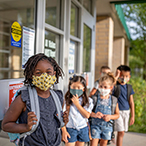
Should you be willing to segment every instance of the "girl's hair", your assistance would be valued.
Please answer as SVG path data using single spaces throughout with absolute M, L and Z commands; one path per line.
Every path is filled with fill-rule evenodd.
M 75 82 L 79 82 L 84 86 L 84 90 L 82 96 L 83 99 L 82 102 L 81 106 L 83 107 L 84 106 L 87 104 L 88 107 L 89 105 L 89 100 L 87 94 L 86 80 L 81 76 L 74 76 L 71 78 L 70 79 L 68 87 L 68 90 L 66 94 L 65 93 L 65 97 L 66 105 L 68 105 L 72 104 L 71 98 L 74 96 L 70 93 L 70 88 L 71 84 Z
M 100 78 L 99 83 L 104 82 L 104 81 L 109 82 L 110 86 L 112 86 L 116 84 L 116 80 L 113 74 L 113 73 L 110 72 L 104 75 L 104 76 Z
M 48 61 L 53 67 L 54 71 L 56 71 L 56 75 L 55 75 L 57 79 L 56 82 L 57 84 L 60 76 L 61 77 L 63 78 L 64 74 L 63 70 L 62 70 L 55 60 L 51 57 L 49 57 L 43 54 L 44 53 L 38 53 L 40 54 L 36 54 L 30 57 L 24 66 L 25 67 L 24 71 L 25 81 L 24 79 L 24 84 L 30 84 L 31 86 L 32 82 L 32 76 L 36 66 L 40 60 L 48 60 Z

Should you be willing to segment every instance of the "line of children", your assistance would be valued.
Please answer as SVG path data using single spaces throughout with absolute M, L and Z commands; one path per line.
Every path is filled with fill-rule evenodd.
M 93 106 L 93 102 L 91 98 L 87 96 L 87 90 L 86 83 L 85 79 L 81 76 L 75 76 L 70 79 L 67 92 L 65 96 L 65 104 L 64 108 L 68 109 L 69 115 L 68 117 L 64 116 L 65 121 L 69 121 L 66 126 L 62 127 L 62 140 L 66 143 L 65 146 L 83 146 L 85 142 L 89 142 L 89 130 L 87 125 L 88 119 L 91 113 L 92 120 L 91 125 L 91 135 L 92 137 L 91 146 L 97 146 L 99 138 L 100 140 L 101 138 L 100 145 L 103 146 L 107 145 L 107 140 L 111 139 L 112 127 L 112 120 L 118 119 L 116 121 L 115 131 L 118 131 L 117 140 L 117 146 L 122 146 L 124 131 L 128 131 L 129 107 L 131 110 L 131 114 L 130 125 L 134 124 L 134 107 L 133 96 L 134 92 L 132 88 L 129 101 L 127 99 L 127 82 L 130 78 L 130 68 L 127 66 L 121 66 L 117 68 L 118 76 L 120 72 L 120 75 L 118 79 L 118 84 L 120 84 L 120 95 L 118 99 L 118 104 L 115 99 L 113 104 L 112 97 L 110 94 L 112 90 L 116 80 L 110 72 L 110 68 L 104 65 L 101 69 L 101 77 L 95 84 L 95 86 L 90 93 L 90 96 L 94 95 L 98 88 L 99 93 L 96 104 L 94 106 L 96 107 L 94 112 L 92 112 Z M 24 84 L 35 86 L 38 96 L 40 107 L 40 121 L 37 130 L 25 139 L 25 145 L 27 146 L 34 145 L 39 146 L 43 145 L 54 146 L 58 146 L 61 141 L 61 131 L 58 130 L 60 124 L 56 113 L 56 108 L 53 100 L 50 93 L 50 86 L 47 87 L 44 80 L 41 80 L 50 76 L 50 80 L 55 77 L 57 79 L 51 84 L 58 83 L 59 77 L 63 77 L 63 72 L 55 60 L 41 53 L 31 56 L 25 65 L 24 75 L 25 77 Z M 2 123 L 2 127 L 4 131 L 14 133 L 23 133 L 31 130 L 32 126 L 36 124 L 37 118 L 34 112 L 31 111 L 30 102 L 29 98 L 28 91 L 24 91 L 13 102 L 5 115 Z M 62 105 L 63 105 L 63 96 L 62 91 L 58 90 L 56 92 L 59 98 Z M 19 145 L 22 145 L 22 139 L 20 139 Z M 16 123 L 17 119 L 19 119 L 19 124 Z M 119 108 L 120 110 L 120 117 L 118 120 L 119 114 Z M 111 108 L 115 107 L 114 110 Z M 40 85 L 43 84 L 43 87 Z

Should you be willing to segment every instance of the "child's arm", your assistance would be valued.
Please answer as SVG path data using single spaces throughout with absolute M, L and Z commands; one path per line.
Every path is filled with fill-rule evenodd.
M 68 141 L 67 137 L 70 138 L 70 136 L 66 129 L 65 125 L 64 127 L 61 128 L 62 132 L 62 142 L 63 140 L 66 144 Z
M 119 117 L 119 110 L 118 103 L 117 103 L 115 111 L 115 114 L 113 115 L 104 115 L 103 119 L 108 122 L 108 121 L 118 119 Z
M 79 103 L 78 96 L 76 95 L 75 97 L 73 94 L 73 97 L 71 99 L 74 104 L 77 108 L 84 118 L 89 118 L 90 116 L 90 112 L 86 111 Z
M 131 112 L 130 125 L 130 126 L 134 124 L 135 118 L 135 111 L 134 104 L 133 95 L 130 95 L 129 103 Z
M 117 81 L 119 77 L 121 72 L 120 70 L 116 70 L 115 77 L 115 78 Z
M 92 117 L 101 119 L 104 115 L 100 112 L 95 113 L 93 112 L 92 111 L 90 116 Z
M 93 88 L 90 93 L 89 96 L 90 97 L 96 93 L 97 89 L 95 88 Z
M 28 115 L 28 120 L 27 118 L 28 123 L 26 124 L 17 124 L 16 122 L 18 119 L 21 113 L 26 110 L 26 106 L 24 102 L 22 101 L 21 96 L 20 94 L 13 102 L 10 106 L 4 117 L 3 121 L 2 122 L 2 127 L 3 131 L 14 133 L 23 133 L 31 130 L 32 126 L 37 123 L 33 121 L 37 121 L 36 115 L 32 112 L 29 112 Z

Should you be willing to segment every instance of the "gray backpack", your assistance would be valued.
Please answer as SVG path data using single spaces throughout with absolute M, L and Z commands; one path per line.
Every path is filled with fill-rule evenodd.
M 28 86 L 24 86 L 18 90 L 14 96 L 17 97 L 22 90 L 28 90 L 29 94 L 31 107 L 31 111 L 34 111 L 36 115 L 37 119 L 38 120 L 36 125 L 33 125 L 31 130 L 29 132 L 21 133 L 22 134 L 16 133 L 8 133 L 9 137 L 10 137 L 10 141 L 15 143 L 16 145 L 17 146 L 20 138 L 23 138 L 22 145 L 23 146 L 24 146 L 24 143 L 25 139 L 27 136 L 32 134 L 37 128 L 39 124 L 40 118 L 40 113 L 39 104 L 37 92 L 35 88 L 35 87 Z M 62 108 L 60 100 L 54 90 L 50 89 L 50 92 L 52 96 L 56 106 L 58 115 L 58 118 L 60 122 L 60 127 L 63 127 L 64 125 L 62 114 Z M 17 121 L 18 123 L 20 122 L 18 121 Z

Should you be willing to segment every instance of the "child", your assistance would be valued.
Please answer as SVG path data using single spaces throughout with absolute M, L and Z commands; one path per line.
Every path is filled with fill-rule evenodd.
M 106 146 L 109 139 L 110 141 L 113 129 L 112 125 L 114 120 L 118 118 L 119 118 L 119 110 L 118 106 L 117 99 L 116 97 L 110 95 L 111 92 L 116 81 L 116 80 L 112 73 L 108 73 L 101 77 L 99 81 L 99 85 L 98 89 L 99 91 L 98 95 L 96 99 L 94 99 L 94 112 L 91 113 L 91 135 L 92 137 L 91 146 L 97 146 L 98 144 L 99 138 L 100 140 L 100 146 Z
M 110 68 L 107 66 L 102 66 L 100 70 L 100 73 L 101 77 L 110 72 L 111 72 Z M 97 80 L 94 85 L 94 86 L 89 95 L 89 97 L 90 97 L 95 94 L 98 89 L 99 81 L 100 80 Z
M 124 134 L 124 132 L 128 131 L 128 127 L 129 119 L 130 109 L 131 111 L 130 125 L 133 125 L 134 123 L 135 116 L 133 96 L 134 92 L 131 85 L 127 84 L 127 83 L 130 79 L 130 73 L 131 71 L 129 67 L 125 65 L 121 65 L 116 69 L 120 71 L 120 77 L 119 75 L 117 86 L 121 87 L 120 88 L 120 94 L 118 98 L 118 102 L 120 113 L 120 117 L 115 122 L 115 131 L 118 131 L 117 138 L 117 146 L 122 146 Z M 127 96 L 129 91 L 128 91 L 131 87 L 131 90 L 129 96 L 128 98 Z M 115 90 L 114 92 L 116 92 Z
M 70 136 L 70 138 L 68 138 L 68 143 L 66 143 L 66 146 L 84 146 L 84 143 L 89 141 L 88 129 L 87 122 L 93 107 L 92 99 L 87 97 L 87 90 L 86 83 L 85 79 L 81 76 L 73 76 L 73 78 L 70 78 L 69 84 L 68 86 L 68 90 L 65 96 L 65 99 L 66 103 L 64 108 L 66 108 L 70 107 L 69 114 L 69 121 L 66 126 L 68 132 Z
M 62 70 L 53 58 L 45 56 L 45 55 L 41 53 L 39 54 L 33 55 L 33 56 L 29 58 L 25 65 L 24 75 L 25 77 L 24 84 L 27 85 L 35 86 L 38 96 L 39 103 L 40 109 L 40 121 L 38 126 L 36 130 L 24 140 L 24 145 L 27 146 L 45 146 L 49 145 L 52 146 L 57 146 L 60 144 L 61 140 L 61 131 L 59 130 L 58 129 L 60 125 L 59 121 L 57 117 L 57 110 L 51 94 L 50 93 L 50 89 L 49 87 L 55 83 L 58 83 L 59 77 L 63 77 L 64 74 Z M 2 123 L 2 129 L 7 132 L 16 133 L 22 133 L 30 131 L 33 125 L 36 124 L 37 118 L 34 112 L 32 111 L 31 110 L 30 101 L 29 97 L 28 90 L 21 91 L 21 94 L 16 97 L 18 98 L 15 99 L 6 113 Z M 63 96 L 62 91 L 58 90 L 54 92 L 58 95 L 58 97 L 60 100 L 61 104 L 63 104 Z M 50 82 L 51 80 L 51 84 L 50 86 L 46 84 L 46 81 Z M 23 141 L 22 137 L 19 142 L 20 146 L 22 145 L 22 139 Z M 19 119 L 19 124 L 16 123 L 17 119 Z M 62 133 L 64 133 L 64 128 L 62 128 Z

